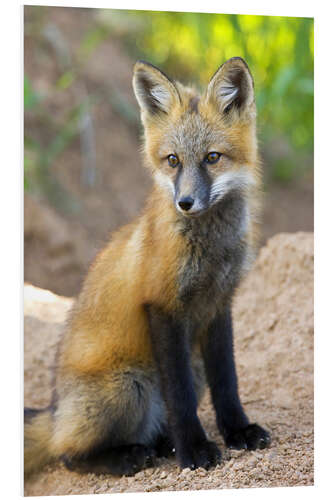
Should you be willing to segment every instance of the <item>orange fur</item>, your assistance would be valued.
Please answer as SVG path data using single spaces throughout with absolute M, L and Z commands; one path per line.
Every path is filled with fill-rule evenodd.
M 180 253 L 184 252 L 182 239 L 171 228 L 176 215 L 157 187 L 149 199 L 144 215 L 133 223 L 123 228 L 114 235 L 110 243 L 97 257 L 91 268 L 83 287 L 70 321 L 69 333 L 64 340 L 60 362 L 63 369 L 83 373 L 100 373 L 108 369 L 117 370 L 126 365 L 152 363 L 150 344 L 146 317 L 143 307 L 145 303 L 155 303 L 166 309 L 174 309 L 177 305 L 175 285 Z

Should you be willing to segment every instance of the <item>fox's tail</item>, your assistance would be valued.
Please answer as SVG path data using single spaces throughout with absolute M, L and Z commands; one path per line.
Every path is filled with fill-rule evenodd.
M 24 408 L 24 474 L 26 478 L 34 472 L 51 461 L 53 457 L 50 451 L 50 443 L 52 432 L 52 416 L 49 408 L 39 410 Z

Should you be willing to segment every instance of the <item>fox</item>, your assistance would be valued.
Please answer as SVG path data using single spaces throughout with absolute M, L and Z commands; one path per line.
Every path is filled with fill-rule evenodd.
M 134 221 L 116 231 L 92 263 L 68 319 L 65 331 L 58 348 L 53 394 L 51 404 L 45 409 L 24 408 L 24 471 L 26 479 L 55 459 L 61 461 L 71 470 L 119 476 L 132 475 L 145 468 L 156 465 L 158 457 L 175 457 L 180 468 L 213 468 L 222 462 L 221 450 L 207 435 L 198 416 L 198 407 L 207 386 L 215 412 L 217 427 L 228 448 L 253 450 L 269 447 L 271 440 L 270 433 L 258 424 L 250 422 L 240 401 L 233 345 L 232 301 L 239 284 L 249 270 L 258 250 L 262 183 L 261 162 L 258 151 L 256 127 L 256 109 L 253 77 L 247 64 L 241 57 L 233 57 L 219 67 L 203 92 L 173 80 L 155 66 L 145 61 L 135 62 L 133 74 L 133 89 L 139 105 L 143 127 L 143 163 L 153 177 L 153 187 L 142 212 Z

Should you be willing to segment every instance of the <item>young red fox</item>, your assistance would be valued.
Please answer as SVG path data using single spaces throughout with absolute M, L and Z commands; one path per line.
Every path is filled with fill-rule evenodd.
M 269 433 L 257 424 L 250 424 L 239 400 L 233 350 L 231 306 L 234 291 L 252 262 L 256 247 L 260 183 L 260 172 L 256 140 L 256 113 L 253 82 L 248 66 L 241 58 L 235 57 L 224 63 L 213 76 L 201 97 L 192 89 L 172 81 L 152 65 L 139 61 L 134 68 L 133 87 L 140 106 L 145 135 L 145 163 L 151 171 L 155 184 L 143 214 L 132 223 L 117 232 L 92 265 L 70 317 L 67 331 L 59 347 L 53 402 L 46 410 L 25 410 L 25 474 L 31 473 L 53 458 L 61 458 L 69 468 L 85 471 L 130 475 L 153 463 L 153 457 L 175 452 L 180 466 L 193 468 L 214 466 L 221 461 L 221 453 L 215 443 L 208 440 L 197 415 L 197 408 L 207 380 L 209 386 L 218 427 L 228 447 L 254 449 L 269 446 Z

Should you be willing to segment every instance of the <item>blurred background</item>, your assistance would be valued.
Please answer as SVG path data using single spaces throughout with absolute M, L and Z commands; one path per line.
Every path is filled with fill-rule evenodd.
M 265 196 L 262 243 L 276 232 L 313 231 L 313 19 L 301 18 L 92 9 L 24 6 L 24 163 L 25 219 L 24 236 L 25 280 L 63 295 L 71 296 L 78 293 L 83 278 L 95 254 L 107 241 L 111 231 L 130 220 L 140 212 L 151 185 L 148 172 L 143 168 L 139 151 L 141 131 L 138 108 L 132 90 L 132 66 L 137 59 L 144 59 L 158 66 L 172 78 L 204 88 L 219 65 L 232 56 L 240 56 L 246 59 L 254 76 L 258 114 L 258 133 L 264 166 Z

